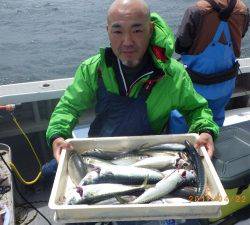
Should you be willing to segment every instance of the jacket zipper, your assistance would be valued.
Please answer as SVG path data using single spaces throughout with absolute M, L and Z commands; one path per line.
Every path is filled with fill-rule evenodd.
M 142 75 L 133 82 L 129 87 L 128 89 L 126 82 L 121 66 L 120 60 L 117 58 L 117 60 L 119 68 L 120 73 L 122 77 L 123 82 L 126 93 L 126 96 L 128 96 L 132 88 L 138 81 L 144 77 L 149 75 L 153 73 L 155 71 L 151 71 L 143 75 Z

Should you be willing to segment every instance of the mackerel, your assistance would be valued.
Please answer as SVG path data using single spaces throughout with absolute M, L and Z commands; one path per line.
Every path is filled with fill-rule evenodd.
M 133 164 L 132 165 L 132 166 L 141 167 L 145 168 L 162 170 L 165 169 L 177 168 L 181 168 L 189 166 L 189 163 L 185 160 L 180 158 L 180 156 L 170 156 L 166 157 L 160 156 L 154 156 L 156 157 L 151 157 L 143 159 Z
M 197 178 L 197 191 L 196 196 L 201 196 L 204 194 L 205 190 L 205 172 L 203 164 L 201 160 L 201 158 L 197 151 L 194 147 L 189 141 L 185 140 L 186 149 L 185 149 L 188 154 L 189 154 L 194 166 L 195 172 L 196 170 Z
M 159 182 L 164 176 L 161 172 L 145 168 L 142 168 L 130 166 L 108 165 L 108 166 L 94 167 L 93 171 L 89 172 L 82 180 L 80 183 L 82 185 L 92 184 L 99 183 L 110 183 L 131 184 L 140 184 L 147 178 L 149 184 L 153 184 Z
M 113 163 L 109 161 L 100 159 L 95 157 L 86 156 L 82 156 L 82 160 L 87 166 L 92 167 L 93 167 L 93 165 L 97 167 L 112 165 Z
M 99 158 L 105 160 L 112 160 L 118 157 L 127 156 L 125 155 L 131 154 L 136 152 L 141 148 L 144 146 L 142 145 L 137 148 L 133 149 L 130 149 L 126 151 L 120 152 L 122 151 L 109 151 L 101 149 L 97 149 L 99 148 L 89 150 L 82 153 L 82 156 L 87 156 Z
M 114 197 L 124 195 L 131 194 L 142 191 L 145 189 L 146 185 L 146 179 L 143 184 L 139 186 L 134 186 L 119 184 L 106 183 L 104 184 L 95 184 L 83 186 L 79 186 L 74 190 L 76 191 L 72 192 L 66 201 L 66 203 L 70 205 L 81 204 L 92 204 Z
M 156 184 L 155 186 L 148 189 L 141 195 L 136 199 L 133 201 L 129 203 L 133 204 L 138 204 L 147 203 L 165 196 L 174 190 L 179 186 L 185 182 L 188 182 L 196 179 L 196 175 L 194 171 L 189 171 L 182 169 L 178 170 L 176 170 L 171 174 L 163 179 L 157 183 Z
M 139 161 L 149 157 L 150 156 L 144 155 L 134 155 L 128 154 L 128 155 L 121 157 L 116 158 L 110 162 L 114 163 L 112 164 L 121 165 L 131 165 Z
M 185 145 L 178 143 L 163 143 L 165 144 L 155 145 L 147 148 L 143 148 L 139 149 L 139 151 L 146 150 L 158 150 L 173 151 L 185 151 L 183 150 L 187 147 Z
M 67 166 L 68 170 L 68 173 L 72 181 L 75 185 L 78 185 L 83 178 L 87 174 L 88 170 L 86 165 L 82 160 L 81 156 L 75 151 L 71 151 L 69 154 L 69 158 Z
M 161 156 L 165 157 L 172 156 L 179 156 L 179 153 L 181 152 L 177 151 L 173 151 L 161 150 L 157 150 L 143 149 L 145 150 L 141 150 L 140 153 L 145 155 L 153 157 L 156 156 Z

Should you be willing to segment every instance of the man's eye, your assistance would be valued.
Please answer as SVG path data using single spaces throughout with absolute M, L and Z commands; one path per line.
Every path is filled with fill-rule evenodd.
M 114 34 L 121 34 L 123 32 L 119 31 L 113 31 Z
M 141 29 L 137 29 L 132 32 L 136 33 L 141 33 L 143 31 Z

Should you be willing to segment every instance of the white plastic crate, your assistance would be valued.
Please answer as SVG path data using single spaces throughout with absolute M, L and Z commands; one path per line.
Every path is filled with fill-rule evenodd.
M 67 191 L 73 184 L 67 173 L 68 151 L 63 150 L 61 156 L 53 186 L 49 202 L 49 207 L 53 210 L 55 210 L 55 220 L 58 222 L 71 223 L 75 222 L 108 221 L 114 221 L 153 220 L 176 219 L 205 218 L 219 217 L 221 206 L 228 204 L 228 198 L 210 159 L 205 149 L 203 147 L 198 151 L 202 157 L 202 161 L 205 169 L 206 182 L 214 199 L 213 201 L 196 201 L 188 203 L 154 204 L 133 204 L 111 205 L 66 205 L 63 201 L 64 197 L 67 193 Z M 81 152 L 95 148 L 100 148 L 107 151 L 124 151 L 141 146 L 146 147 L 169 142 L 180 143 L 184 143 L 184 140 L 189 140 L 193 145 L 198 136 L 197 134 L 181 134 L 179 135 L 160 135 L 144 136 L 122 137 L 95 138 L 73 139 L 66 140 L 71 143 L 76 151 Z

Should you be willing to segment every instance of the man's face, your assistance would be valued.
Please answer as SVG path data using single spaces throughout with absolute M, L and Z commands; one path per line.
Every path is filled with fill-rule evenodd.
M 152 31 L 152 24 L 146 16 L 141 13 L 132 12 L 124 11 L 119 11 L 119 12 L 111 14 L 108 20 L 108 24 L 107 28 L 110 42 L 111 43 L 111 47 L 114 53 L 122 62 L 125 66 L 133 67 L 139 64 L 143 57 L 147 49 L 150 39 Z

